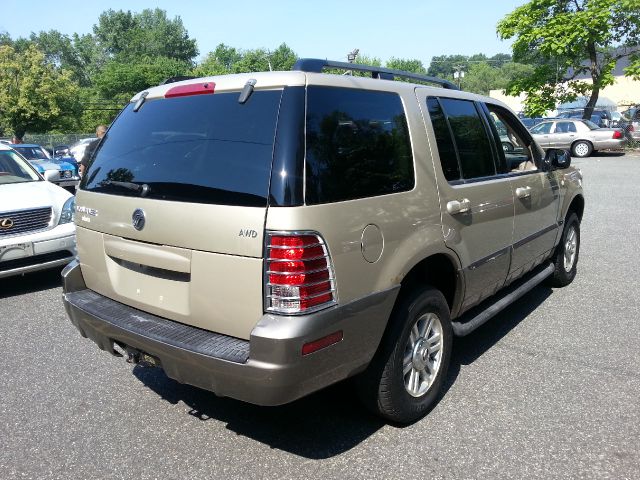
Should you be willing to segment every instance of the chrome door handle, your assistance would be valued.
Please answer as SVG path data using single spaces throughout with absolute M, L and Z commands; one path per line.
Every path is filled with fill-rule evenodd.
M 515 192 L 517 197 L 522 199 L 525 198 L 529 198 L 531 195 L 531 189 L 530 185 L 525 187 L 518 187 Z
M 470 211 L 470 201 L 465 198 L 461 200 L 452 200 L 447 203 L 447 213 L 452 214 L 466 213 Z

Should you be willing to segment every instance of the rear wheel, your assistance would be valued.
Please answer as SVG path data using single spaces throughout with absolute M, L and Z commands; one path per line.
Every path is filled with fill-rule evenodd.
M 431 288 L 415 291 L 399 300 L 390 319 L 390 325 L 373 360 L 366 371 L 358 377 L 357 382 L 359 394 L 366 406 L 375 413 L 389 420 L 400 423 L 409 423 L 425 415 L 434 405 L 439 398 L 449 365 L 452 346 L 452 333 L 448 306 L 444 297 L 439 291 Z
M 556 287 L 563 287 L 571 283 L 575 277 L 577 270 L 580 242 L 580 225 L 578 217 L 573 211 L 568 216 L 564 226 L 562 237 L 554 255 L 553 260 L 555 269 L 550 281 L 551 286 Z
M 587 157 L 592 153 L 593 149 L 592 145 L 586 141 L 578 141 L 572 145 L 572 152 L 573 156 L 582 158 Z

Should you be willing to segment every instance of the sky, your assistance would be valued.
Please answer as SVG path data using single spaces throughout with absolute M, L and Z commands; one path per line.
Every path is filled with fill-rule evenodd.
M 221 43 L 242 50 L 261 48 L 272 50 L 285 42 L 299 57 L 318 58 L 346 61 L 348 51 L 358 48 L 363 55 L 380 58 L 384 62 L 393 57 L 421 60 L 426 67 L 433 56 L 456 54 L 470 55 L 481 53 L 491 56 L 500 53 L 511 53 L 511 42 L 499 40 L 496 33 L 496 23 L 526 0 L 425 0 L 421 1 L 389 0 L 323 0 L 311 2 L 286 0 L 256 1 L 252 0 L 218 1 L 185 0 L 181 1 L 111 0 L 100 2 L 69 0 L 62 2 L 35 0 L 1 0 L 2 11 L 20 14 L 0 16 L 0 31 L 8 32 L 12 38 L 28 37 L 30 33 L 54 29 L 66 34 L 90 33 L 100 14 L 108 9 L 138 12 L 146 8 L 160 8 L 166 11 L 169 18 L 180 16 L 190 38 L 196 39 L 201 58 Z

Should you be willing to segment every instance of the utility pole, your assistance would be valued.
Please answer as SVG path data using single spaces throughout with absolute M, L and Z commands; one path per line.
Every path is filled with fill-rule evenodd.
M 458 65 L 453 68 L 457 69 L 454 72 L 454 79 L 457 79 L 457 82 L 458 88 L 461 88 L 461 79 L 464 78 L 465 73 L 463 70 L 464 65 Z

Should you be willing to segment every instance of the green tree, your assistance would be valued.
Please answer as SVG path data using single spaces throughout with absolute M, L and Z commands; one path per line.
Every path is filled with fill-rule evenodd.
M 295 52 L 284 43 L 272 51 L 262 48 L 244 51 L 235 49 L 224 44 L 219 44 L 214 51 L 209 53 L 205 58 L 193 71 L 196 76 L 219 75 L 234 73 L 238 73 L 264 71 L 285 71 L 290 70 L 297 59 Z
M 44 54 L 33 45 L 28 46 L 23 52 L 19 52 L 11 46 L 3 44 L 0 48 L 0 124 L 21 138 L 26 132 L 41 133 L 54 130 L 60 131 L 73 128 L 80 111 L 78 96 L 79 86 L 73 81 L 71 72 L 56 69 L 46 61 Z
M 122 61 L 136 61 L 143 57 L 155 57 L 159 56 L 191 63 L 198 53 L 195 39 L 190 39 L 180 17 L 169 19 L 164 10 L 156 9 L 146 9 L 139 13 L 109 10 L 102 13 L 93 29 L 95 37 L 98 43 L 109 55 L 117 58 Z
M 500 65 L 500 61 L 497 68 L 493 63 L 481 62 L 479 63 L 471 63 L 469 69 L 462 81 L 462 89 L 483 95 L 488 95 L 491 90 L 502 90 L 506 89 L 510 82 L 516 78 L 524 77 L 531 74 L 534 70 L 533 66 L 511 62 Z
M 631 65 L 625 74 L 637 77 L 640 72 L 640 59 L 637 48 L 640 44 L 640 0 L 533 0 L 517 8 L 498 23 L 497 30 L 501 39 L 515 38 L 513 45 L 514 60 L 529 62 L 533 61 L 536 65 L 533 74 L 518 78 L 510 83 L 507 89 L 507 94 L 516 95 L 526 93 L 525 111 L 531 115 L 542 115 L 546 110 L 555 109 L 557 103 L 573 100 L 580 95 L 589 95 L 584 115 L 589 118 L 596 104 L 601 89 L 615 81 L 612 72 L 619 58 L 630 57 Z M 578 76 L 586 74 L 591 78 L 592 83 L 577 81 Z
M 386 66 L 388 68 L 406 71 L 419 74 L 426 74 L 426 70 L 424 66 L 420 60 L 416 59 L 404 59 L 393 57 L 387 61 Z

